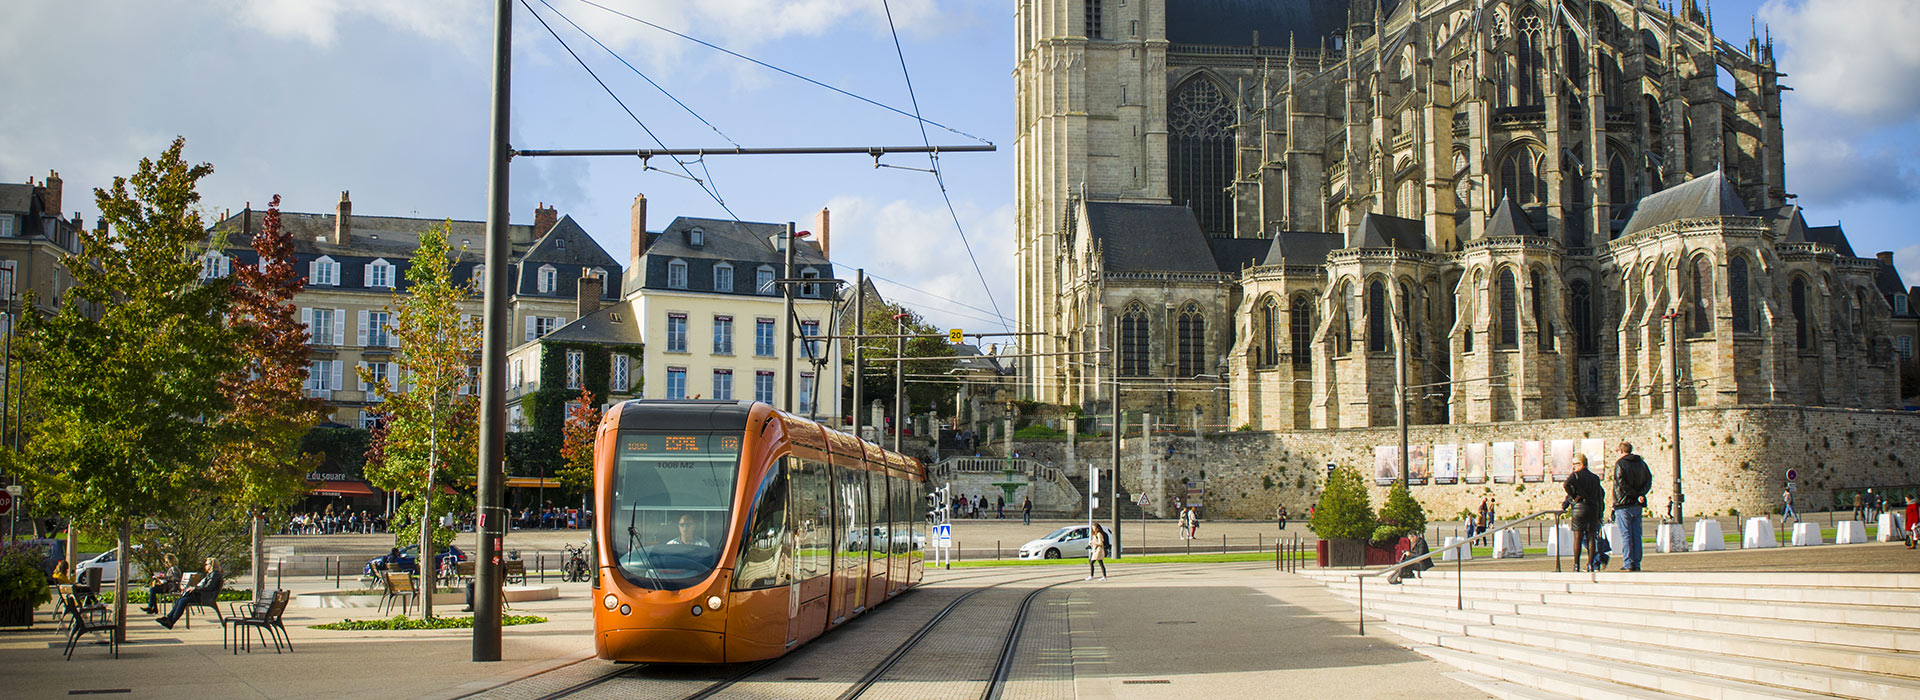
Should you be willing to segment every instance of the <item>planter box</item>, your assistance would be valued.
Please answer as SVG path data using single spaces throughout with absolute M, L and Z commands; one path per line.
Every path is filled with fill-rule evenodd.
M 0 627 L 30 627 L 34 620 L 34 606 L 29 604 L 24 600 L 0 600 Z
M 1322 539 L 1317 542 L 1316 547 L 1317 563 L 1323 567 L 1354 567 L 1366 565 L 1370 560 L 1365 553 L 1367 546 L 1364 540 L 1354 539 L 1344 539 L 1328 540 Z

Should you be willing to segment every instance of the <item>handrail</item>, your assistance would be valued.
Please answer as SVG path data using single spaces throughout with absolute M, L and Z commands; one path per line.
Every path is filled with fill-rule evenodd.
M 1547 515 L 1555 515 L 1555 533 L 1560 529 L 1559 518 L 1565 511 L 1560 508 L 1540 511 L 1479 534 L 1465 538 L 1458 542 L 1431 551 L 1427 554 L 1377 570 L 1358 572 L 1354 574 L 1358 588 L 1359 635 L 1365 636 L 1364 585 L 1365 578 L 1391 573 L 1443 554 L 1449 550 L 1470 546 L 1477 540 L 1511 530 L 1520 525 Z M 1463 580 L 1459 570 L 1465 557 L 1456 557 L 1456 609 L 1464 609 Z M 1559 547 L 1554 547 L 1557 572 L 1559 569 Z

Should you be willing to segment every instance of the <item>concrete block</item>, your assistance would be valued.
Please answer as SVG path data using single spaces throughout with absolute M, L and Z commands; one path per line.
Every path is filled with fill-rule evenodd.
M 1725 549 L 1724 538 L 1719 524 L 1716 520 L 1705 519 L 1696 521 L 1692 547 L 1692 551 L 1719 551 Z
M 1905 536 L 1905 527 L 1903 514 L 1891 512 L 1884 512 L 1879 515 L 1877 524 L 1876 539 L 1881 542 L 1903 541 Z
M 1791 538 L 1791 546 L 1816 546 L 1825 544 L 1819 523 L 1805 522 L 1797 522 L 1794 526 Z
M 1766 548 L 1771 548 L 1779 546 L 1773 534 L 1773 527 L 1770 521 L 1764 517 L 1756 517 L 1745 520 L 1742 544 L 1743 549 Z
M 1688 542 L 1684 525 L 1677 523 L 1662 523 L 1657 527 L 1656 546 L 1656 551 L 1662 553 L 1670 553 L 1687 551 Z
M 1570 555 L 1574 554 L 1574 535 L 1570 527 L 1566 525 L 1560 525 L 1551 531 L 1548 539 L 1547 556 Z
M 1462 560 L 1463 561 L 1472 559 L 1472 555 L 1470 547 L 1461 547 L 1457 549 L 1448 549 L 1442 553 L 1441 560 L 1446 561 Z M 1443 546 L 1448 547 L 1458 544 L 1467 538 L 1450 536 L 1445 538 Z
M 1518 531 L 1508 530 L 1495 533 L 1492 557 L 1497 558 L 1518 558 L 1523 556 L 1523 548 Z
M 1849 520 L 1836 523 L 1836 544 L 1852 544 L 1867 543 L 1869 540 L 1866 534 L 1864 522 L 1856 520 Z

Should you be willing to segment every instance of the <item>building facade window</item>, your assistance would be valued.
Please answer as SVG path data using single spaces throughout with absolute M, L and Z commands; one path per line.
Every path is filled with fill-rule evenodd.
M 799 376 L 799 393 L 796 411 L 803 413 L 812 413 L 815 390 L 815 375 L 810 372 L 802 372 Z
M 1908 295 L 1897 293 L 1892 295 L 1892 305 L 1894 314 L 1905 316 L 1908 312 Z
M 713 320 L 712 333 L 712 353 L 718 355 L 733 355 L 733 320 L 731 316 L 715 316 Z
M 477 290 L 484 290 L 485 278 L 485 264 L 477 264 L 473 266 L 469 279 L 470 286 Z
M 527 318 L 527 336 L 526 340 L 531 341 L 549 334 L 558 328 L 562 320 L 560 317 L 531 316 Z
M 1257 320 L 1260 343 L 1256 350 L 1258 354 L 1257 365 L 1262 368 L 1271 368 L 1277 366 L 1279 353 L 1280 307 L 1276 300 L 1270 297 L 1261 306 L 1260 316 Z
M 382 259 L 368 264 L 366 271 L 366 286 L 372 288 L 394 288 L 394 266 Z
M 754 400 L 763 403 L 772 404 L 775 398 L 774 393 L 774 373 L 770 371 L 756 371 L 754 387 L 755 395 Z
M 690 247 L 699 248 L 704 247 L 704 233 L 703 229 L 697 227 L 689 230 L 688 235 L 688 242 Z
M 1139 377 L 1149 376 L 1149 322 L 1143 308 L 1136 305 L 1128 308 L 1119 321 L 1120 349 L 1120 376 Z
M 1713 277 L 1712 261 L 1704 254 L 1695 257 L 1690 268 L 1690 304 L 1689 323 L 1690 335 L 1697 337 L 1710 333 L 1713 329 L 1713 299 L 1715 292 Z
M 557 269 L 550 265 L 544 265 L 537 270 L 537 289 L 540 294 L 550 294 L 556 291 L 558 278 Z
M 731 264 L 723 262 L 715 265 L 713 290 L 717 292 L 732 293 L 734 284 L 733 277 L 733 268 Z
M 1203 75 L 1188 81 L 1177 89 L 1168 104 L 1169 156 L 1169 185 L 1172 204 L 1189 206 L 1194 213 L 1204 233 L 1215 234 L 1231 233 L 1233 201 L 1227 189 L 1232 180 L 1235 111 L 1232 102 L 1221 87 Z
M 666 331 L 666 351 L 682 353 L 687 352 L 687 316 L 683 314 L 669 314 L 667 318 Z
M 1291 340 L 1292 364 L 1297 369 L 1304 369 L 1311 366 L 1312 352 L 1312 336 L 1313 332 L 1311 302 L 1305 294 L 1295 298 L 1292 304 L 1289 324 Z
M 1503 349 L 1517 348 L 1518 342 L 1518 321 L 1516 281 L 1512 269 L 1501 271 L 1498 282 L 1499 324 L 1497 331 L 1498 345 Z
M 673 289 L 686 289 L 688 284 L 688 266 L 686 262 L 677 259 L 669 262 L 667 269 L 667 287 Z
M 810 283 L 802 285 L 800 292 L 800 296 L 811 298 L 818 298 L 820 295 L 820 285 Z M 804 279 L 816 279 L 820 277 L 819 271 L 812 267 L 806 267 L 800 273 L 800 277 Z
M 390 316 L 388 311 L 371 311 L 366 313 L 366 337 L 362 345 L 366 347 L 382 347 L 391 346 L 393 339 L 389 331 Z
M 323 256 L 310 263 L 309 284 L 314 285 L 326 285 L 337 286 L 339 282 L 339 263 L 327 256 Z
M 1389 339 L 1388 306 L 1384 285 L 1377 280 L 1369 285 L 1367 294 L 1368 314 L 1368 334 L 1367 347 L 1369 352 L 1385 352 L 1388 348 Z
M 1190 303 L 1178 315 L 1177 360 L 1177 377 L 1193 377 L 1205 373 L 1205 321 L 1197 305 Z
M 1737 332 L 1749 332 L 1753 331 L 1749 265 L 1745 256 L 1736 254 L 1729 261 L 1728 283 L 1729 287 L 1729 299 L 1733 330 Z
M 517 388 L 523 385 L 524 379 L 524 360 L 515 359 L 509 363 L 508 380 L 508 385 L 513 388 Z
M 614 354 L 611 358 L 611 374 L 609 391 L 615 393 L 629 393 L 631 386 L 631 356 L 623 354 Z
M 577 350 L 568 350 L 566 356 L 567 388 L 570 390 L 579 389 L 582 383 L 584 368 L 584 352 Z
M 711 398 L 717 400 L 733 400 L 733 382 L 732 369 L 715 369 L 713 373 Z
M 359 412 L 360 421 L 360 427 L 365 430 L 371 430 L 378 426 L 380 416 L 377 412 L 363 410 Z
M 209 251 L 203 259 L 202 279 L 213 279 L 227 276 L 230 270 L 230 259 L 217 251 Z
M 1084 10 L 1085 36 L 1090 39 L 1103 39 L 1103 25 L 1102 0 L 1084 0 Z
M 331 343 L 336 333 L 336 323 L 335 310 L 323 308 L 313 308 L 310 312 L 312 321 L 309 327 L 309 344 L 327 344 Z
M 1800 353 L 1807 353 L 1812 351 L 1809 318 L 1809 311 L 1807 303 L 1807 287 L 1804 279 L 1796 277 L 1790 284 L 1790 306 L 1795 319 L 1795 333 L 1796 347 Z
M 1913 350 L 1913 336 L 1899 336 L 1897 339 L 1897 349 L 1900 355 L 1903 360 L 1910 360 L 1914 357 Z
M 1544 154 L 1540 149 L 1529 145 L 1511 150 L 1502 161 L 1499 170 L 1501 178 L 1500 185 L 1503 195 L 1511 199 L 1514 204 L 1523 206 L 1544 205 L 1548 200 L 1546 180 L 1544 170 Z
M 1589 284 L 1583 280 L 1576 280 L 1570 284 L 1569 297 L 1571 320 L 1577 351 L 1582 354 L 1593 354 L 1598 352 L 1598 338 L 1595 320 L 1598 315 L 1594 308 L 1594 298 Z
M 508 429 L 512 432 L 521 432 L 524 427 L 524 414 L 521 406 L 515 405 L 509 409 Z
M 803 341 L 802 348 L 803 356 L 810 360 L 818 359 L 823 351 L 824 341 Z M 808 320 L 800 322 L 800 332 L 803 337 L 819 336 L 819 321 Z
M 775 278 L 774 269 L 766 264 L 756 268 L 755 279 L 755 293 L 762 295 L 774 295 L 774 282 Z
M 666 392 L 664 398 L 671 399 L 686 399 L 686 368 L 669 367 L 666 372 Z
M 755 325 L 755 347 L 754 354 L 759 357 L 774 357 L 776 348 L 775 337 L 775 323 L 773 318 L 757 318 Z

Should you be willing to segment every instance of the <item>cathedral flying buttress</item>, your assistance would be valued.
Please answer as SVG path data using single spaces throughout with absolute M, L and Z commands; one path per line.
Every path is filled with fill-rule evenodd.
M 1676 383 L 1681 405 L 1791 404 L 1887 408 L 1896 402 L 1888 303 L 1874 289 L 1877 261 L 1856 256 L 1839 226 L 1811 227 L 1785 187 L 1779 76 L 1770 38 L 1751 36 L 1743 47 L 1716 37 L 1704 4 L 1640 0 L 1022 0 L 1017 3 L 1019 322 L 1043 353 L 1118 349 L 1117 362 L 1089 354 L 1039 360 L 1021 370 L 1028 398 L 1090 409 L 1201 415 L 1210 423 L 1265 429 L 1348 428 L 1413 423 L 1482 422 L 1634 414 L 1670 409 Z

